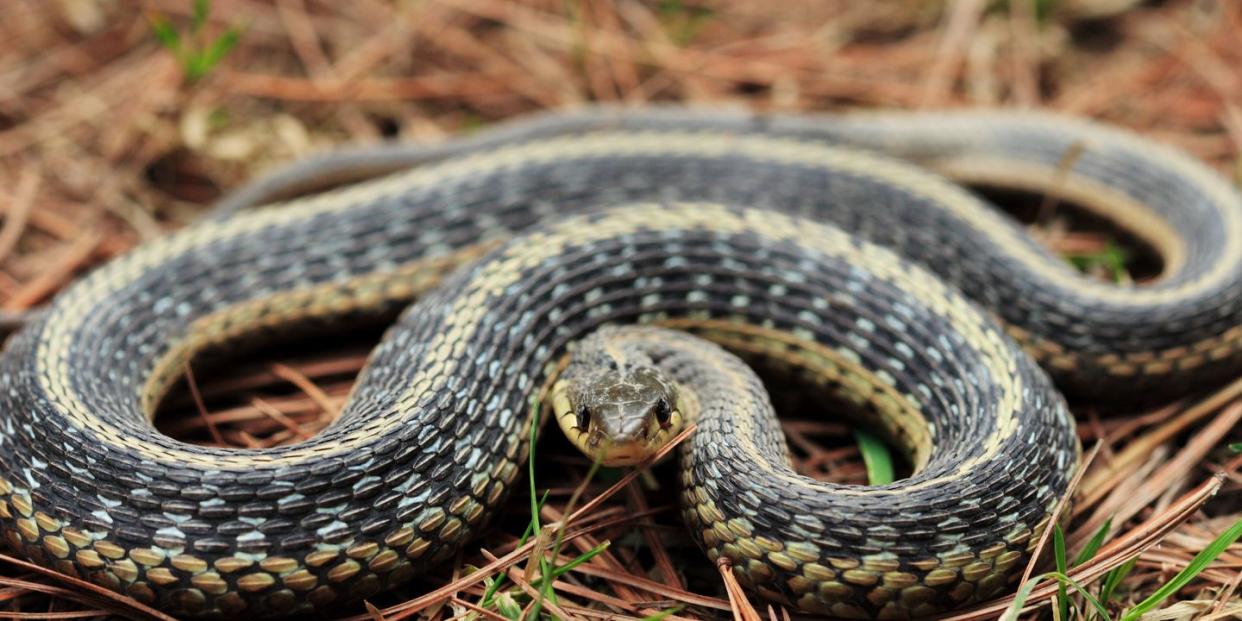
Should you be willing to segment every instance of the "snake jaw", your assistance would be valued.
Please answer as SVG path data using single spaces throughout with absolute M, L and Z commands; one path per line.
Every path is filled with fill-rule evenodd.
M 634 440 L 623 442 L 610 442 L 605 439 L 602 444 L 595 452 L 593 459 L 598 460 L 601 465 L 609 467 L 624 467 L 637 465 L 647 460 L 659 447 L 653 447 L 644 440 Z

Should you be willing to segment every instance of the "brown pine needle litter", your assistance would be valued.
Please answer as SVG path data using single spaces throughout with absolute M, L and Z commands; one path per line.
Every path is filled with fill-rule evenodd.
M 296 0 L 213 0 L 192 44 L 173 54 L 156 31 L 191 32 L 195 0 L 5 0 L 0 21 L 0 188 L 0 327 L 14 325 L 83 271 L 201 215 L 222 193 L 287 161 L 336 145 L 390 139 L 436 141 L 527 112 L 594 101 L 721 103 L 775 111 L 1023 105 L 1100 118 L 1179 146 L 1236 180 L 1242 173 L 1242 3 L 1224 0 L 891 0 L 791 0 L 757 3 L 746 0 L 434 0 L 423 2 Z M 536 447 L 536 517 L 522 487 L 485 537 L 468 545 L 458 560 L 401 591 L 328 613 L 327 619 L 514 619 L 524 615 L 579 619 L 794 619 L 798 614 L 745 596 L 726 565 L 716 566 L 691 544 L 681 524 L 673 464 L 629 472 L 594 469 L 552 431 Z M 1065 570 L 1116 618 L 1164 587 L 1170 596 L 1143 619 L 1242 619 L 1242 544 L 1235 544 L 1204 565 L 1195 556 L 1242 519 L 1242 455 L 1229 449 L 1242 441 L 1242 379 L 1206 395 L 1140 413 L 1078 407 L 1082 443 L 1094 457 L 1061 517 L 1070 559 L 1091 551 Z M 166 399 L 157 426 L 176 438 L 216 446 L 269 447 L 310 438 L 333 420 L 379 331 L 362 330 L 307 344 L 279 344 L 244 355 L 225 373 L 202 373 Z M 0 555 L 0 619 L 168 618 L 97 586 Z M 1038 201 L 1019 210 L 1045 242 L 1088 272 L 1117 280 L 1145 277 L 1141 259 L 1107 230 L 1084 228 L 1055 203 Z M 863 484 L 869 476 L 849 428 L 803 407 L 782 408 L 798 472 L 821 479 Z M 1012 596 L 944 619 L 1052 619 L 1057 581 L 1032 582 L 1017 610 Z M 1104 618 L 1071 586 L 1071 618 Z M 1054 569 L 1047 549 L 1033 576 Z

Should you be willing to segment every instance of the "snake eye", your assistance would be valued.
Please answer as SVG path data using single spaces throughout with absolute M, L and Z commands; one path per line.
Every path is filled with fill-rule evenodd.
M 667 399 L 662 398 L 655 404 L 654 412 L 657 422 L 660 424 L 661 428 L 668 428 L 670 425 L 672 409 Z
M 591 420 L 590 409 L 585 405 L 581 405 L 576 412 L 576 427 L 581 431 L 586 432 L 589 428 Z

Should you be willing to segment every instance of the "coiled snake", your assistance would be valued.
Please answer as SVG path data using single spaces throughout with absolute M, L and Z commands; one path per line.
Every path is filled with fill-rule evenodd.
M 524 121 L 437 149 L 386 148 L 313 161 L 243 191 L 217 217 L 136 249 L 62 292 L 48 312 L 12 339 L 0 362 L 0 530 L 21 555 L 182 615 L 286 615 L 372 595 L 451 557 L 480 528 L 516 482 L 536 401 L 571 343 L 580 343 L 550 398 L 558 419 L 572 431 L 620 433 L 624 460 L 684 415 L 699 425 L 682 452 L 686 525 L 713 558 L 726 557 L 747 589 L 804 611 L 856 618 L 920 615 L 990 598 L 1006 589 L 1074 472 L 1078 448 L 1071 419 L 1049 376 L 1064 390 L 1101 399 L 1179 393 L 1237 372 L 1242 362 L 1242 208 L 1233 188 L 1188 157 L 1122 132 L 1081 121 L 1032 114 L 980 112 L 801 117 L 681 110 L 592 110 Z M 278 327 L 390 309 L 418 298 L 374 351 L 339 419 L 320 435 L 297 445 L 265 450 L 226 450 L 187 445 L 156 433 L 148 418 L 191 356 Z M 880 488 L 820 483 L 791 473 L 780 429 L 753 373 L 713 344 L 654 328 L 596 328 L 633 323 L 681 329 L 739 352 L 797 368 L 857 409 L 909 456 L 916 473 Z M 1081 277 L 1035 243 L 1014 223 L 944 178 L 868 151 L 919 163 L 957 181 L 1050 193 L 1120 222 L 1160 254 L 1165 268 L 1155 283 L 1119 287 Z M 380 173 L 392 173 L 279 205 L 232 213 L 236 207 L 296 190 Z M 608 408 L 639 418 L 608 422 Z

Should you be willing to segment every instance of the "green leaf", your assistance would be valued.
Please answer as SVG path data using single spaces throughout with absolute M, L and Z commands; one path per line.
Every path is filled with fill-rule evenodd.
M 192 12 L 192 28 L 194 32 L 199 31 L 206 22 L 210 12 L 210 0 L 194 0 Z
M 1070 585 L 1100 614 L 1107 618 L 1107 610 L 1100 601 L 1089 593 L 1085 586 L 1061 572 L 1049 572 L 1030 579 L 1022 585 L 1014 596 L 1014 600 L 1001 616 L 999 621 L 1016 621 L 1020 612 L 1036 586 L 1042 581 L 1050 579 L 1056 580 L 1061 586 Z M 1061 616 L 1063 620 L 1068 617 Z
M 506 582 L 507 578 L 503 572 L 485 581 L 487 585 L 483 596 L 480 600 L 480 606 L 485 608 L 492 605 L 494 596 L 501 586 Z M 535 534 L 534 525 L 534 521 L 530 521 L 518 542 L 518 546 L 524 545 L 530 537 Z M 548 497 L 549 490 L 545 490 L 543 496 L 538 500 L 536 514 L 544 505 Z
M 1057 573 L 1064 575 L 1068 572 L 1066 549 L 1063 531 L 1059 524 L 1053 524 L 1053 542 L 1054 556 Z M 1059 582 L 1058 589 L 1057 603 L 1060 613 L 1060 619 L 1065 620 L 1069 619 L 1070 602 L 1064 582 Z
M 527 527 L 520 539 L 518 545 L 524 545 L 529 538 L 537 533 L 538 525 L 537 520 L 533 520 L 528 523 Z M 548 498 L 550 490 L 545 490 L 543 495 L 539 499 L 535 507 L 534 506 L 536 514 L 540 513 Z
M 541 529 L 539 517 L 540 505 L 537 501 L 538 496 L 536 488 L 535 465 L 537 439 L 539 430 L 540 414 L 537 403 L 532 402 L 531 406 L 528 451 L 528 474 L 531 520 L 529 529 L 531 533 L 538 533 Z
M 553 578 L 558 577 L 570 571 L 576 567 L 588 561 L 609 548 L 611 544 L 609 540 L 605 540 L 591 549 L 561 566 L 554 569 L 552 573 Z
M 870 432 L 860 429 L 855 429 L 854 434 L 868 474 L 869 484 L 874 486 L 881 485 L 886 485 L 894 481 L 894 469 L 891 454 L 886 444 L 877 436 Z
M 1014 596 L 1014 600 L 1001 616 L 999 621 L 1016 621 L 1027 600 L 1034 589 L 1046 576 L 1041 575 L 1033 577 L 1022 584 Z
M 1108 612 L 1105 606 L 1087 590 L 1086 586 L 1071 578 L 1067 575 L 1059 574 L 1052 576 L 1063 585 L 1067 583 L 1070 585 L 1095 609 L 1096 613 L 1107 619 L 1108 617 Z
M 1233 443 L 1229 445 L 1229 449 L 1233 452 L 1238 453 L 1242 453 L 1242 443 Z
M 1112 518 L 1110 517 L 1106 521 L 1081 550 L 1075 559 L 1073 565 L 1078 566 L 1094 557 L 1096 553 L 1102 545 L 1107 535 L 1111 528 L 1111 522 Z
M 539 596 L 536 600 L 529 614 L 531 618 L 537 618 L 544 599 L 556 603 L 557 599 L 553 587 L 554 579 L 565 572 L 554 565 L 555 559 L 559 558 L 565 528 L 557 529 L 556 537 L 552 544 L 550 557 L 554 560 L 550 563 L 546 557 L 541 560 L 541 576 L 552 576 L 551 580 L 540 579 L 541 586 Z M 575 567 L 603 551 L 610 544 L 605 541 L 565 565 Z M 602 466 L 600 459 L 594 459 L 586 474 L 584 485 L 589 484 Z
M 528 612 L 529 618 L 538 619 L 544 600 L 557 603 L 557 598 L 553 588 L 553 584 L 556 573 L 555 561 L 559 556 L 564 534 L 564 528 L 559 528 L 551 547 L 550 556 L 553 561 L 549 561 L 547 556 L 540 558 L 541 586 L 538 596 Z M 530 433 L 531 446 L 529 452 L 530 458 L 529 467 L 531 480 L 531 495 L 533 504 L 534 492 L 534 458 L 538 429 L 539 415 L 538 404 L 532 398 L 532 421 Z M 586 474 L 583 485 L 589 484 L 603 465 L 597 458 L 592 463 Z M 538 526 L 538 512 L 536 508 L 532 508 L 532 524 L 537 532 L 542 527 Z M 586 558 L 578 561 L 583 562 L 601 551 L 593 552 L 588 551 Z M 548 580 L 542 579 L 549 576 L 553 578 Z
M 540 512 L 547 499 L 549 490 L 545 490 L 543 495 L 539 497 L 536 486 L 535 469 L 537 442 L 540 418 L 539 403 L 532 399 L 530 405 L 530 421 L 528 443 L 528 478 L 530 505 L 530 519 L 518 545 L 524 545 L 529 538 L 536 535 L 541 531 Z M 508 598 L 511 602 L 513 597 L 505 593 L 495 595 L 504 579 L 504 575 L 498 575 L 488 585 L 481 602 L 481 606 L 486 607 L 492 604 L 494 598 L 499 610 L 502 598 Z M 537 601 L 531 612 L 531 618 L 537 618 L 540 605 Z M 540 559 L 541 570 L 547 575 L 546 559 Z M 521 614 L 520 607 L 517 614 Z
M 207 74 L 239 43 L 242 30 L 237 27 L 230 27 L 215 40 L 203 46 L 198 35 L 210 11 L 210 0 L 196 0 L 193 9 L 189 35 L 185 35 L 172 26 L 170 22 L 158 15 L 151 15 L 149 19 L 153 33 L 162 46 L 170 50 L 179 62 L 186 81 L 192 82 L 201 78 Z
M 553 567 L 549 573 L 554 579 L 559 577 L 588 561 L 609 548 L 611 544 L 610 540 L 606 540 L 563 565 Z M 543 578 L 541 577 L 531 582 L 532 586 L 543 584 Z
M 1129 610 L 1121 617 L 1121 621 L 1135 621 L 1146 612 L 1154 608 L 1167 598 L 1175 593 L 1187 584 L 1206 568 L 1231 545 L 1242 536 L 1242 518 L 1213 541 L 1202 551 L 1193 558 L 1187 566 L 1172 579 L 1150 596 Z
M 160 44 L 175 54 L 179 53 L 180 47 L 180 35 L 172 25 L 166 19 L 156 16 L 150 16 L 149 21 L 153 32 Z
M 1122 581 L 1133 569 L 1137 562 L 1137 557 L 1134 557 L 1120 566 L 1110 571 L 1105 575 L 1104 584 L 1101 590 L 1101 599 L 1106 602 L 1111 601 L 1113 595 L 1116 588 Z
M 663 15 L 676 15 L 681 14 L 684 10 L 684 4 L 679 0 L 661 0 L 658 4 L 658 12 Z
M 541 506 L 536 500 L 537 498 L 535 468 L 537 441 L 539 430 L 540 417 L 539 404 L 532 399 L 531 406 L 528 453 L 528 471 L 531 511 L 530 522 L 528 526 L 528 531 L 533 534 L 537 534 L 543 529 L 539 517 Z M 530 612 L 530 617 L 536 619 L 541 605 L 541 601 L 536 601 Z M 547 575 L 546 559 L 540 558 L 540 567 L 543 575 Z
M 518 621 L 522 615 L 522 611 L 521 607 L 509 593 L 501 593 L 496 599 L 496 604 L 498 612 L 505 617 L 513 621 Z
M 1034 11 L 1037 22 L 1042 24 L 1048 20 L 1053 14 L 1056 4 L 1056 0 L 1033 0 Z
M 1129 280 L 1129 274 L 1125 266 L 1129 260 L 1129 253 L 1112 239 L 1108 239 L 1104 248 L 1097 252 L 1089 253 L 1069 253 L 1062 255 L 1081 272 L 1090 272 L 1097 268 L 1103 268 L 1114 282 L 1123 282 Z
M 687 6 L 680 0 L 661 0 L 657 6 L 658 15 L 669 37 L 675 45 L 681 46 L 690 43 L 707 24 L 716 16 L 711 8 L 696 6 Z
M 643 618 L 642 621 L 661 621 L 667 617 L 680 612 L 684 607 L 684 605 L 678 605 L 671 608 L 665 609 Z
M 240 30 L 236 28 L 229 28 L 200 54 L 200 77 L 211 71 L 223 58 L 226 54 L 234 48 L 240 40 Z

